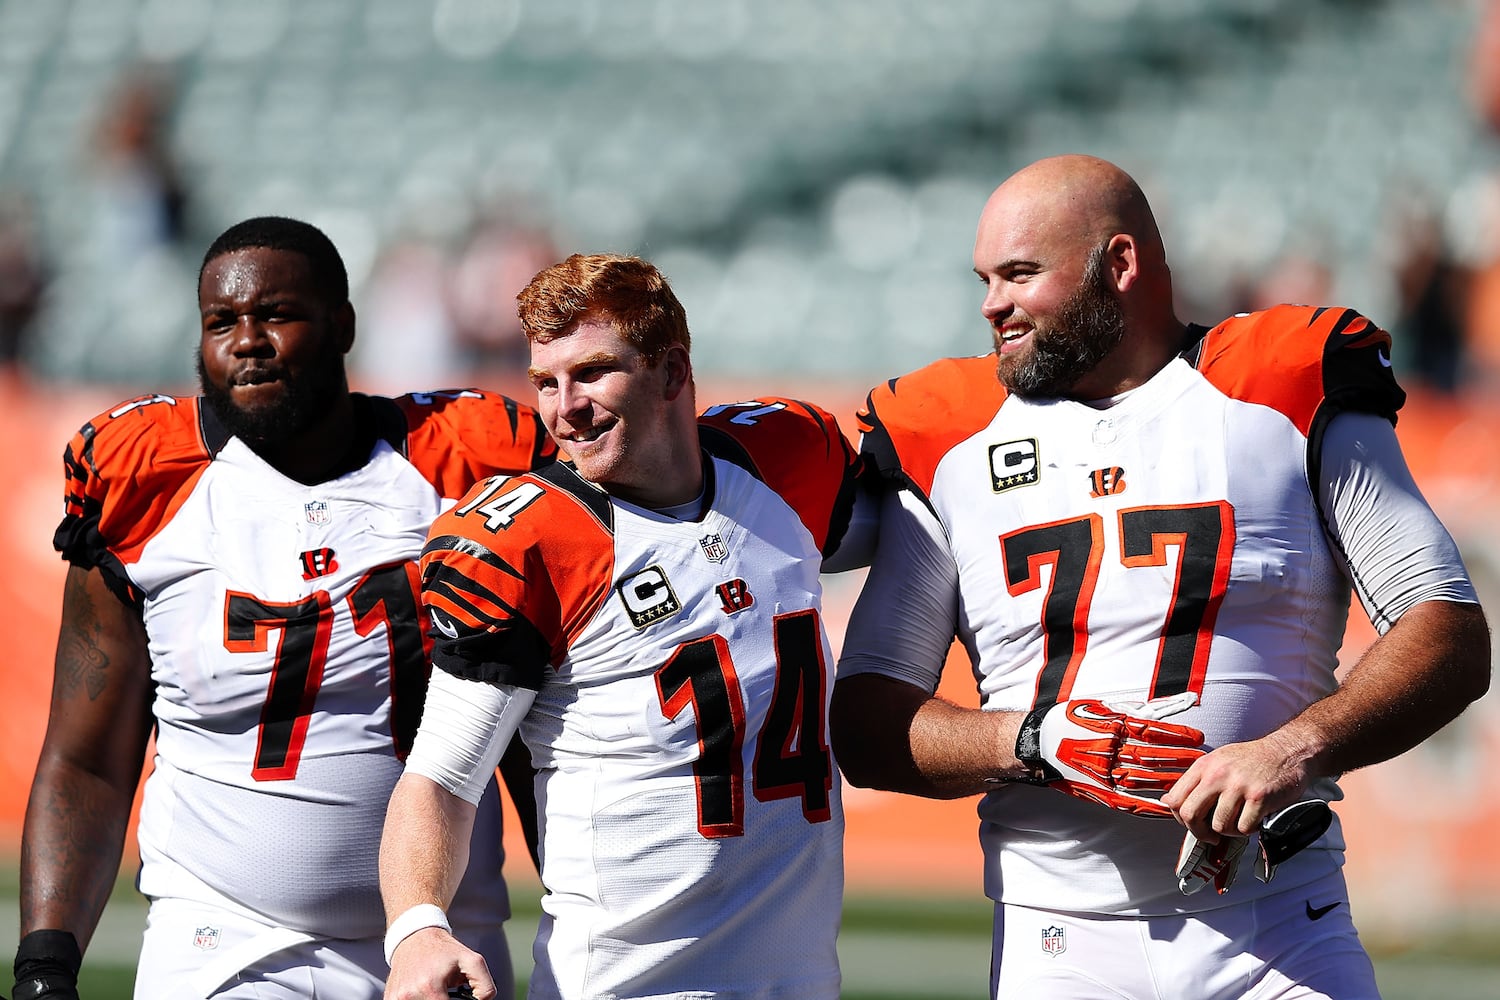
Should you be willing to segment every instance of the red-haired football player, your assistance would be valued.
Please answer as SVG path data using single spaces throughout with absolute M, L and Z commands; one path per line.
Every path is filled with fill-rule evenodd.
M 711 408 L 697 421 L 686 316 L 659 271 L 638 258 L 576 255 L 539 273 L 519 296 L 542 420 L 568 459 L 545 470 L 483 482 L 433 526 L 422 560 L 422 591 L 436 643 L 429 706 L 390 808 L 381 853 L 393 998 L 441 998 L 447 988 L 469 986 L 478 998 L 493 996 L 494 976 L 444 914 L 464 857 L 479 781 L 518 730 L 536 765 L 543 883 L 547 886 L 528 997 L 781 997 L 832 1000 L 840 994 L 836 940 L 841 906 L 843 815 L 826 723 L 833 664 L 821 616 L 820 567 L 847 546 L 859 461 L 831 415 L 807 404 L 775 397 Z

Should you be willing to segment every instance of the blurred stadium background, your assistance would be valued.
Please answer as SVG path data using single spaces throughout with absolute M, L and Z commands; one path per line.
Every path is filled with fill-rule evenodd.
M 0 847 L 12 893 L 22 810 L 43 728 L 62 567 L 51 551 L 61 446 L 84 418 L 142 390 L 192 392 L 196 263 L 209 239 L 248 214 L 293 214 L 324 226 L 346 255 L 360 318 L 355 387 L 390 391 L 473 383 L 524 394 L 511 296 L 537 268 L 573 250 L 640 252 L 664 268 L 689 310 L 704 402 L 767 389 L 806 395 L 847 416 L 869 384 L 939 357 L 988 349 L 969 258 L 976 212 L 999 179 L 1037 156 L 1080 150 L 1116 160 L 1138 177 L 1157 209 L 1177 275 L 1183 319 L 1207 321 L 1272 300 L 1354 305 L 1396 334 L 1398 368 L 1413 397 L 1398 427 L 1421 485 L 1462 542 L 1488 609 L 1500 608 L 1500 539 L 1492 521 L 1500 454 L 1500 18 L 1490 0 L 824 0 L 257 0 L 0 0 L 0 408 L 7 430 L 0 454 L 0 628 L 10 652 L 0 676 Z M 1486 849 L 1500 816 L 1500 710 L 1492 694 L 1427 746 L 1348 780 L 1343 807 L 1356 912 L 1390 998 L 1500 996 L 1500 861 Z M 988 949 L 971 803 L 923 803 L 860 791 L 850 795 L 850 995 L 981 996 Z M 110 908 L 114 936 L 90 961 L 128 969 L 141 909 L 127 894 Z M 830 618 L 837 627 L 858 589 L 859 575 L 828 579 Z M 15 905 L 0 914 L 0 953 L 14 949 Z M 1352 661 L 1372 635 L 1355 623 L 1345 650 Z M 946 693 L 970 698 L 959 668 Z

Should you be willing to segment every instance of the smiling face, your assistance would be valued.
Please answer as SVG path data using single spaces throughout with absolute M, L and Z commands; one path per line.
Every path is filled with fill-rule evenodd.
M 1017 262 L 1003 275 L 985 277 L 988 290 L 982 312 L 991 323 L 998 360 L 996 374 L 1009 391 L 1021 396 L 1040 397 L 1067 396 L 1117 348 L 1126 332 L 1123 309 L 1111 289 L 1104 262 L 1104 247 L 1097 247 L 1087 257 L 1082 274 L 1074 282 L 1054 271 L 1043 274 L 1030 262 Z
M 209 261 L 202 270 L 199 289 L 201 328 L 199 374 L 204 398 L 229 429 L 253 448 L 280 445 L 312 427 L 348 394 L 343 360 L 353 341 L 353 312 L 347 302 L 332 302 L 320 288 L 307 258 L 299 252 L 253 247 L 229 251 Z
M 994 191 L 981 213 L 974 248 L 974 270 L 986 287 L 982 313 L 991 326 L 998 357 L 997 376 L 1016 395 L 1098 400 L 1114 397 L 1146 382 L 1176 357 L 1187 329 L 1174 315 L 1170 272 L 1158 227 L 1142 190 L 1128 174 L 1110 162 L 1086 155 L 1068 154 L 1039 160 L 1013 174 Z
M 701 484 L 691 388 L 691 375 L 686 348 L 673 344 L 655 365 L 649 364 L 646 355 L 627 341 L 606 316 L 588 316 L 562 335 L 532 341 L 529 377 L 538 394 L 538 408 L 546 429 L 584 478 L 615 495 L 649 508 L 691 501 Z
M 999 378 L 1009 391 L 1024 396 L 1069 396 L 1118 346 L 1125 332 L 1124 314 L 1110 279 L 1109 245 L 1068 207 L 1068 199 L 1051 189 L 1041 189 L 1031 177 L 1023 176 L 1000 187 L 986 205 L 979 224 L 974 251 L 974 270 L 986 287 L 981 311 L 993 331 Z

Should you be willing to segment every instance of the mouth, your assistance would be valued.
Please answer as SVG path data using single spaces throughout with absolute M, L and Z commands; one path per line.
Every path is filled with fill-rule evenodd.
M 572 429 L 557 434 L 558 442 L 572 445 L 586 445 L 596 441 L 614 427 L 615 420 L 588 428 Z
M 252 386 L 266 384 L 279 381 L 281 377 L 280 372 L 265 368 L 256 367 L 243 369 L 231 375 L 228 380 L 229 387 Z
M 1032 332 L 1032 328 L 1028 325 L 1020 324 L 1009 324 L 995 329 L 995 339 L 998 347 L 1003 351 L 1014 348 Z

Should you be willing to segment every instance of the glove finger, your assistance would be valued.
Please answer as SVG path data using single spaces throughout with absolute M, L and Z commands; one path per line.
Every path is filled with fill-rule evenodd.
M 1159 818 L 1171 818 L 1171 811 L 1153 800 L 1113 791 L 1104 788 L 1065 781 L 1055 785 L 1061 790 L 1076 797 L 1096 802 L 1116 810 L 1144 816 Z
M 1202 744 L 1205 736 L 1200 729 L 1180 724 L 1126 717 L 1120 723 L 1129 738 L 1147 743 L 1182 746 L 1197 746 Z
M 1130 767 L 1138 769 L 1184 771 L 1207 752 L 1199 747 L 1188 748 L 1151 746 L 1128 743 L 1119 749 L 1116 758 L 1120 766 Z
M 1212 883 L 1217 893 L 1224 894 L 1235 880 L 1239 862 L 1249 838 L 1227 837 L 1214 844 L 1207 844 L 1189 832 L 1185 837 L 1176 871 L 1180 891 L 1187 896 Z

